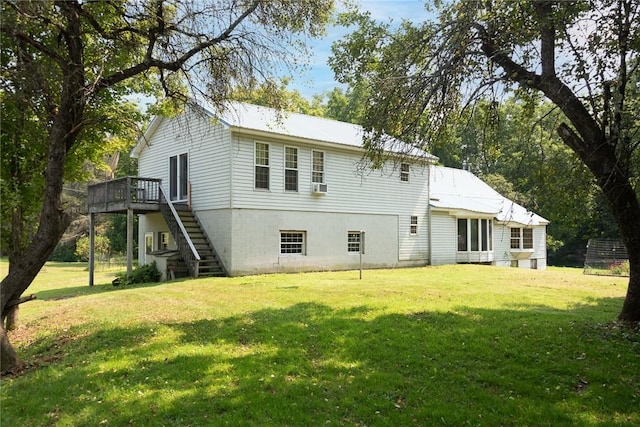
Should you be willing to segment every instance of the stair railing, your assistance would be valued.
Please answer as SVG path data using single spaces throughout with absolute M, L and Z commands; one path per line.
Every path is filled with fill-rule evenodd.
M 184 226 L 173 204 L 166 194 L 162 186 L 160 186 L 161 200 L 160 206 L 163 216 L 167 222 L 173 235 L 178 245 L 178 248 L 189 269 L 192 276 L 197 278 L 199 270 L 199 262 L 201 258 L 197 251 L 194 244 Z

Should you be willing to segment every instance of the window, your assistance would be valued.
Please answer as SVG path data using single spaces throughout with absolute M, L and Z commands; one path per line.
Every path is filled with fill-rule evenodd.
M 169 176 L 170 198 L 172 200 L 186 200 L 188 196 L 188 157 L 186 153 L 180 155 L 169 157 Z
M 361 234 L 360 231 L 349 231 L 348 234 L 348 238 L 347 247 L 348 253 L 360 253 L 361 238 Z
M 533 249 L 533 229 L 529 228 L 525 228 L 524 230 L 523 228 L 523 249 Z
M 520 228 L 511 228 L 510 232 L 511 236 L 510 241 L 510 248 L 513 249 L 519 249 L 520 247 Z
M 269 189 L 269 177 L 270 173 L 269 169 L 269 145 L 264 143 L 255 143 L 255 189 Z
M 151 232 L 146 232 L 145 235 L 145 253 L 148 254 L 152 252 L 153 252 L 154 248 L 153 241 L 153 233 Z
M 294 254 L 305 255 L 305 238 L 306 232 L 302 231 L 280 231 L 280 254 Z
M 492 234 L 492 220 L 473 218 L 458 218 L 458 251 L 464 252 L 469 251 L 475 252 L 484 251 L 493 251 Z
M 478 233 L 479 229 L 479 220 L 477 219 L 471 219 L 469 220 L 470 228 L 470 235 L 471 247 L 471 251 L 479 251 L 479 237 Z
M 167 250 L 169 246 L 169 232 L 159 232 L 158 235 L 158 249 L 161 250 Z
M 488 242 L 488 249 L 489 251 L 493 251 L 492 226 L 492 220 L 488 220 L 487 223 L 488 234 L 487 238 Z
M 511 228 L 511 234 L 510 245 L 511 249 L 533 249 L 533 229 L 529 228 Z
M 416 216 L 411 216 L 410 219 L 410 234 L 413 235 L 417 235 L 418 233 L 418 217 Z
M 467 241 L 467 219 L 458 219 L 458 251 L 467 251 L 467 246 L 468 248 Z
M 409 178 L 410 166 L 408 163 L 401 163 L 400 168 L 400 180 L 403 182 L 409 182 Z
M 312 151 L 312 183 L 325 183 L 325 165 L 324 152 L 316 151 Z
M 285 191 L 291 191 L 298 192 L 298 152 L 297 148 L 289 147 L 285 147 Z
M 483 251 L 487 251 L 488 249 L 488 229 L 487 222 L 489 222 L 485 219 L 481 219 L 481 234 L 482 234 L 481 238 L 482 246 L 481 250 Z

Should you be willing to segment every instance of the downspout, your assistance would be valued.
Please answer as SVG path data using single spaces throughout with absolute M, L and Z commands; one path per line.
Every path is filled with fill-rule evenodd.
M 430 178 L 432 166 L 431 164 L 428 164 L 428 171 L 427 176 L 428 186 L 427 193 L 428 197 L 427 198 L 427 210 L 428 230 L 429 228 L 428 237 L 428 249 L 429 265 L 433 265 L 432 254 L 432 238 L 433 234 L 432 227 L 432 223 L 431 202 L 430 204 L 431 199 L 430 195 L 431 191 L 431 182 Z

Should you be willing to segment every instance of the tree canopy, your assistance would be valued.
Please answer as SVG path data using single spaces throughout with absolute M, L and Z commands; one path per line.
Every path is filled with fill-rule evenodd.
M 64 176 L 71 177 L 87 159 L 99 159 L 108 135 L 124 136 L 140 115 L 126 102 L 134 96 L 150 96 L 166 100 L 158 108 L 175 108 L 192 99 L 204 98 L 215 107 L 222 108 L 234 88 L 248 86 L 255 80 L 266 81 L 286 70 L 292 71 L 304 65 L 305 47 L 298 39 L 299 35 L 316 36 L 321 34 L 332 11 L 333 0 L 227 0 L 214 2 L 193 0 L 109 1 L 52 0 L 33 2 L 2 0 L 0 31 L 2 74 L 0 90 L 3 112 L 2 139 L 2 199 L 10 202 L 11 236 L 21 243 L 11 248 L 9 273 L 0 284 L 0 308 L 4 319 L 10 306 L 27 288 L 53 250 L 71 219 L 62 202 Z M 0 367 L 4 370 L 19 367 L 19 362 L 1 326 L 2 355 Z
M 510 97 L 526 102 L 544 95 L 562 115 L 554 126 L 556 134 L 576 155 L 590 172 L 601 191 L 631 255 L 630 280 L 626 299 L 620 315 L 621 320 L 640 321 L 640 206 L 636 187 L 640 170 L 639 152 L 640 119 L 638 115 L 640 32 L 636 24 L 640 19 L 640 2 L 636 0 L 599 0 L 594 2 L 462 0 L 437 4 L 437 20 L 416 25 L 406 22 L 396 29 L 377 23 L 366 13 L 354 11 L 342 15 L 342 24 L 357 26 L 352 33 L 334 45 L 331 64 L 338 79 L 354 87 L 363 88 L 368 95 L 363 118 L 363 126 L 370 131 L 367 147 L 371 155 L 378 155 L 389 141 L 387 134 L 426 150 L 455 136 L 455 124 L 469 111 L 490 107 L 498 100 Z

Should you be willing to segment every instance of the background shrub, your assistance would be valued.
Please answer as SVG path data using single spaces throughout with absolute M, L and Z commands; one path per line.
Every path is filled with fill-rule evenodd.
M 129 275 L 125 272 L 116 274 L 119 285 L 127 285 L 143 283 L 150 283 L 159 282 L 161 277 L 161 273 L 158 269 L 155 260 L 153 263 L 137 267 Z

